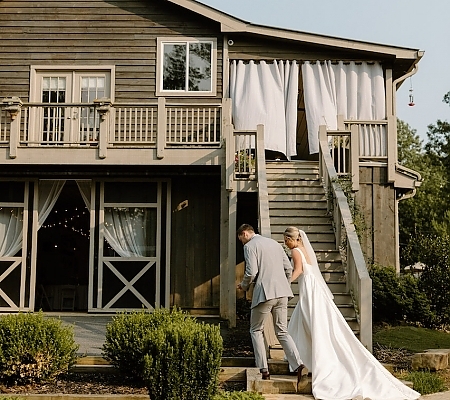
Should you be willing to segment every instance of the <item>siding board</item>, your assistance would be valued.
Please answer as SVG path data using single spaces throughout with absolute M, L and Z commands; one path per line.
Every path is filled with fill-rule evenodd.
M 83 65 L 115 65 L 117 76 L 115 83 L 115 101 L 143 101 L 155 98 L 156 80 L 156 40 L 160 36 L 216 37 L 218 45 L 217 60 L 217 99 L 222 97 L 221 71 L 222 67 L 222 37 L 219 24 L 206 18 L 163 1 L 72 1 L 44 1 L 17 0 L 0 2 L 0 23 L 2 27 L 0 47 L 0 79 L 5 79 L 0 96 L 20 95 L 23 101 L 27 99 L 30 85 L 27 81 L 31 65 L 51 65 L 60 66 Z M 27 75 L 14 75 L 11 71 L 17 71 L 21 68 L 27 69 Z

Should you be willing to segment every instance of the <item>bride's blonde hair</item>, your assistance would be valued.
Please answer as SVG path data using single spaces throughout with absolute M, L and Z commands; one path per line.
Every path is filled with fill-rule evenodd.
M 303 241 L 301 237 L 300 232 L 298 228 L 293 226 L 287 227 L 284 233 L 284 237 L 290 238 L 295 241 L 298 242 L 298 246 L 305 251 L 303 251 L 303 253 L 305 257 L 307 262 L 310 264 L 310 260 L 303 243 Z

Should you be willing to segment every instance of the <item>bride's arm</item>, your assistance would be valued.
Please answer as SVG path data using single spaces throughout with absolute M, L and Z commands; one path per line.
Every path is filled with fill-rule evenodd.
M 300 252 L 297 250 L 293 249 L 292 253 L 291 251 L 291 255 L 293 262 L 293 271 L 291 279 L 291 282 L 296 280 L 303 272 L 303 267 L 302 258 Z

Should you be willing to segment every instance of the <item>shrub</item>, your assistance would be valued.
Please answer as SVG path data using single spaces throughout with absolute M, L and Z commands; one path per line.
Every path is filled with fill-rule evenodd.
M 74 342 L 73 327 L 69 326 L 63 326 L 59 319 L 51 318 L 44 318 L 43 312 L 37 313 L 23 313 L 1 316 L 0 321 L 0 378 L 8 382 L 29 383 L 52 379 L 61 374 L 66 373 L 76 360 L 76 352 L 79 346 Z
M 257 393 L 253 392 L 241 392 L 236 391 L 232 392 L 221 392 L 217 394 L 213 397 L 213 400 L 264 400 L 263 396 Z
M 111 323 L 107 324 L 105 342 L 102 348 L 103 356 L 124 375 L 132 377 L 143 378 L 144 364 L 144 356 L 148 351 L 148 333 L 152 330 L 156 329 L 160 326 L 170 322 L 181 323 L 190 317 L 174 309 L 171 313 L 164 310 L 156 310 L 152 313 L 144 310 L 138 312 L 126 313 L 121 313 L 114 316 Z
M 218 390 L 218 377 L 220 369 L 222 350 L 222 340 L 219 327 L 202 323 L 198 323 L 191 317 L 180 322 L 178 317 L 175 321 L 170 321 L 149 331 L 146 337 L 147 352 L 144 357 L 144 379 L 149 391 L 150 399 L 155 400 L 207 400 L 212 398 Z
M 414 239 L 409 241 L 403 252 L 403 264 L 408 265 L 413 264 L 419 261 L 425 264 L 425 268 L 419 277 L 418 284 L 419 289 L 424 293 L 430 303 L 430 308 L 434 315 L 434 325 L 446 325 L 450 324 L 450 237 L 447 235 L 440 236 L 426 235 L 418 235 Z
M 434 314 L 432 313 L 430 303 L 425 293 L 419 287 L 419 280 L 410 274 L 398 275 L 393 267 L 386 267 L 375 264 L 370 267 L 369 272 L 372 279 L 373 313 L 373 320 L 376 322 L 398 322 L 402 321 L 412 323 L 417 323 L 428 327 L 433 325 L 434 321 Z

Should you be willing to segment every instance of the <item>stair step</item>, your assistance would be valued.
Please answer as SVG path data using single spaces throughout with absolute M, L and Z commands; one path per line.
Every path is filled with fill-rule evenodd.
M 278 203 L 283 202 L 289 204 L 289 207 L 282 207 L 285 208 L 289 208 L 293 209 L 300 208 L 304 208 L 308 209 L 315 208 L 321 208 L 325 210 L 327 209 L 327 201 L 325 198 L 321 199 L 308 199 L 301 195 L 295 194 L 269 194 L 269 209 L 273 204 L 277 207 Z
M 281 180 L 271 180 L 272 175 L 267 175 L 267 187 L 292 187 L 292 186 L 304 189 L 305 190 L 309 189 L 312 190 L 321 190 L 323 193 L 324 189 L 322 184 L 319 179 L 315 181 L 313 180 L 300 180 L 293 183 L 285 180 L 279 181 Z
M 271 213 L 276 212 L 284 213 L 287 211 L 294 215 L 298 214 L 303 215 L 307 215 L 312 217 L 317 215 L 318 216 L 323 216 L 328 215 L 326 202 L 317 202 L 317 204 L 313 209 L 308 202 L 281 201 L 273 200 L 269 204 L 269 208 Z
M 271 375 L 270 380 L 262 380 L 261 375 L 258 368 L 247 369 L 247 391 L 251 391 L 259 393 L 270 394 L 312 394 L 311 377 L 308 377 L 308 385 L 301 390 L 297 391 L 297 377 L 294 375 Z
M 328 218 L 322 217 L 316 217 L 318 222 L 314 223 L 314 218 L 309 217 L 307 218 L 303 217 L 291 216 L 272 216 L 270 212 L 271 228 L 272 232 L 283 232 L 287 229 L 286 222 L 286 218 L 288 219 L 290 224 L 299 228 L 307 233 L 309 238 L 309 233 L 315 232 L 317 233 L 324 232 L 329 233 L 329 232 L 334 234 L 333 228 Z
M 283 191 L 276 191 L 268 190 L 269 200 L 272 198 L 280 199 L 280 197 L 288 201 L 309 201 L 307 202 L 315 201 L 319 202 L 322 201 L 326 201 L 324 194 L 314 193 L 298 193 L 295 191 L 289 191 L 291 192 L 286 191 L 282 192 Z

